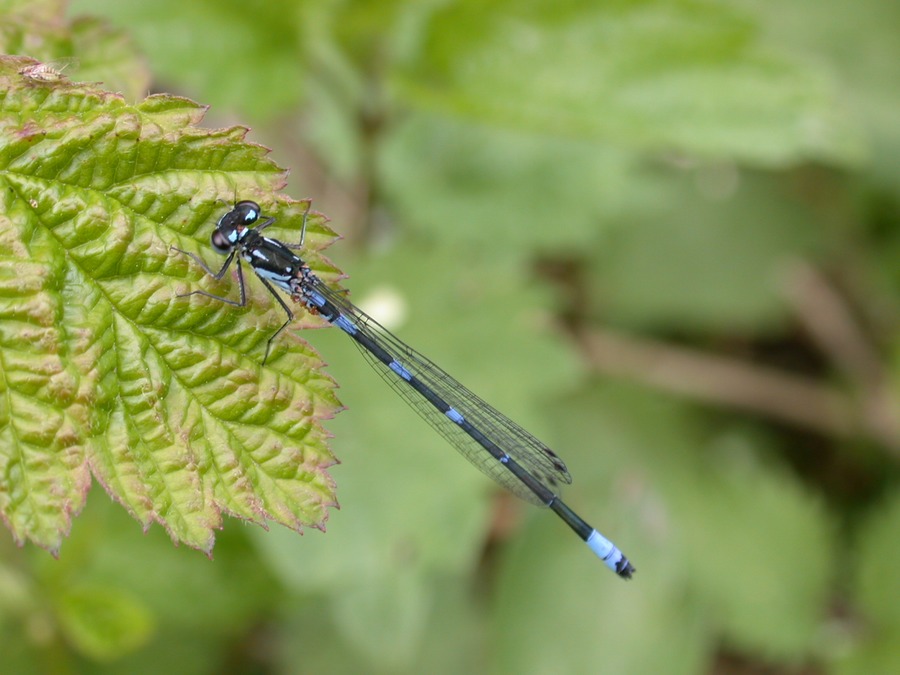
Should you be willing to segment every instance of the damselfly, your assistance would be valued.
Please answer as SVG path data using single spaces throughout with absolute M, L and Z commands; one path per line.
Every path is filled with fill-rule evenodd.
M 221 269 L 215 272 L 197 255 L 172 247 L 176 251 L 190 257 L 214 278 L 221 279 L 236 258 L 240 297 L 239 301 L 197 290 L 184 295 L 202 295 L 237 306 L 245 306 L 247 301 L 241 263 L 247 262 L 287 315 L 287 321 L 268 339 L 263 364 L 267 360 L 273 340 L 293 321 L 294 313 L 274 288 L 279 288 L 307 310 L 318 315 L 350 336 L 373 367 L 424 419 L 474 465 L 498 483 L 525 500 L 551 509 L 620 577 L 630 579 L 635 569 L 617 547 L 587 523 L 562 501 L 558 494 L 561 484 L 571 483 L 571 477 L 563 461 L 545 444 L 474 394 L 428 359 L 408 346 L 339 293 L 322 282 L 293 250 L 302 248 L 306 223 L 304 219 L 300 243 L 292 245 L 261 235 L 262 231 L 276 221 L 273 217 L 263 215 L 258 203 L 241 200 L 219 220 L 211 236 L 212 248 L 227 257 Z

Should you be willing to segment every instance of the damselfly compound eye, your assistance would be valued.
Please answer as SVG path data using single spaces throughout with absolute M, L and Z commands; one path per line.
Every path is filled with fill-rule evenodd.
M 211 234 L 211 244 L 216 251 L 223 254 L 230 252 L 233 246 L 227 237 L 223 232 L 216 230 Z
M 252 201 L 241 201 L 235 205 L 233 212 L 238 218 L 243 225 L 250 225 L 256 222 L 260 215 L 260 208 L 258 204 Z

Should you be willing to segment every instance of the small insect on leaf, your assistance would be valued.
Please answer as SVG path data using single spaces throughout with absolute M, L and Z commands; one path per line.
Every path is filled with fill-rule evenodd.
M 50 61 L 46 63 L 38 62 L 24 67 L 18 70 L 18 74 L 33 82 L 57 82 L 64 81 L 68 79 L 62 72 L 67 68 L 77 64 L 77 59 L 70 57 Z

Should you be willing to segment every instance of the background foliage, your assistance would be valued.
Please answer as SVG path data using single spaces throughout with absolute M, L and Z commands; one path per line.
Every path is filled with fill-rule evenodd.
M 0 653 L 9 672 L 321 672 L 890 673 L 900 671 L 898 458 L 900 454 L 900 225 L 900 126 L 896 124 L 899 9 L 876 0 L 862 0 L 848 17 L 845 2 L 541 1 L 114 2 L 81 0 L 68 7 L 49 1 L 4 7 L 34 22 L 2 21 L 3 51 L 47 59 L 76 56 L 74 79 L 101 80 L 135 104 L 151 89 L 178 93 L 213 106 L 205 125 L 249 124 L 279 165 L 292 167 L 287 193 L 310 198 L 345 238 L 329 252 L 349 272 L 353 297 L 468 385 L 559 449 L 576 478 L 567 500 L 621 546 L 639 569 L 632 584 L 618 583 L 552 516 L 500 495 L 394 398 L 337 331 L 302 332 L 323 356 L 349 410 L 328 423 L 340 511 L 331 511 L 326 535 L 251 527 L 225 519 L 211 561 L 189 547 L 174 548 L 162 527 L 142 528 L 95 486 L 55 561 L 42 549 L 0 538 Z M 154 79 L 143 79 L 132 42 L 144 56 Z

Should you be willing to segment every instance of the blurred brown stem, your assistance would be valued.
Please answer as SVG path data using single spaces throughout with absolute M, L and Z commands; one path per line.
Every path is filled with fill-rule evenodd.
M 749 410 L 822 433 L 847 437 L 856 433 L 850 402 L 843 394 L 809 378 L 786 374 L 778 370 L 661 342 L 620 334 L 607 330 L 581 331 L 575 336 L 591 366 L 601 373 L 625 377 L 662 389 L 712 403 Z
M 805 329 L 821 351 L 848 380 L 856 392 L 863 425 L 871 435 L 896 451 L 900 450 L 900 401 L 892 390 L 887 373 L 876 348 L 868 338 L 849 305 L 823 274 L 806 261 L 796 261 L 789 267 L 784 286 L 785 295 Z
M 787 277 L 786 293 L 799 318 L 825 355 L 850 379 L 857 393 L 852 395 L 819 380 L 756 364 L 607 330 L 587 330 L 575 327 L 575 338 L 592 367 L 601 373 L 619 376 L 700 400 L 750 411 L 823 434 L 846 438 L 863 435 L 879 441 L 900 457 L 900 406 L 892 394 L 875 350 L 867 341 L 841 298 L 811 266 L 798 262 Z

